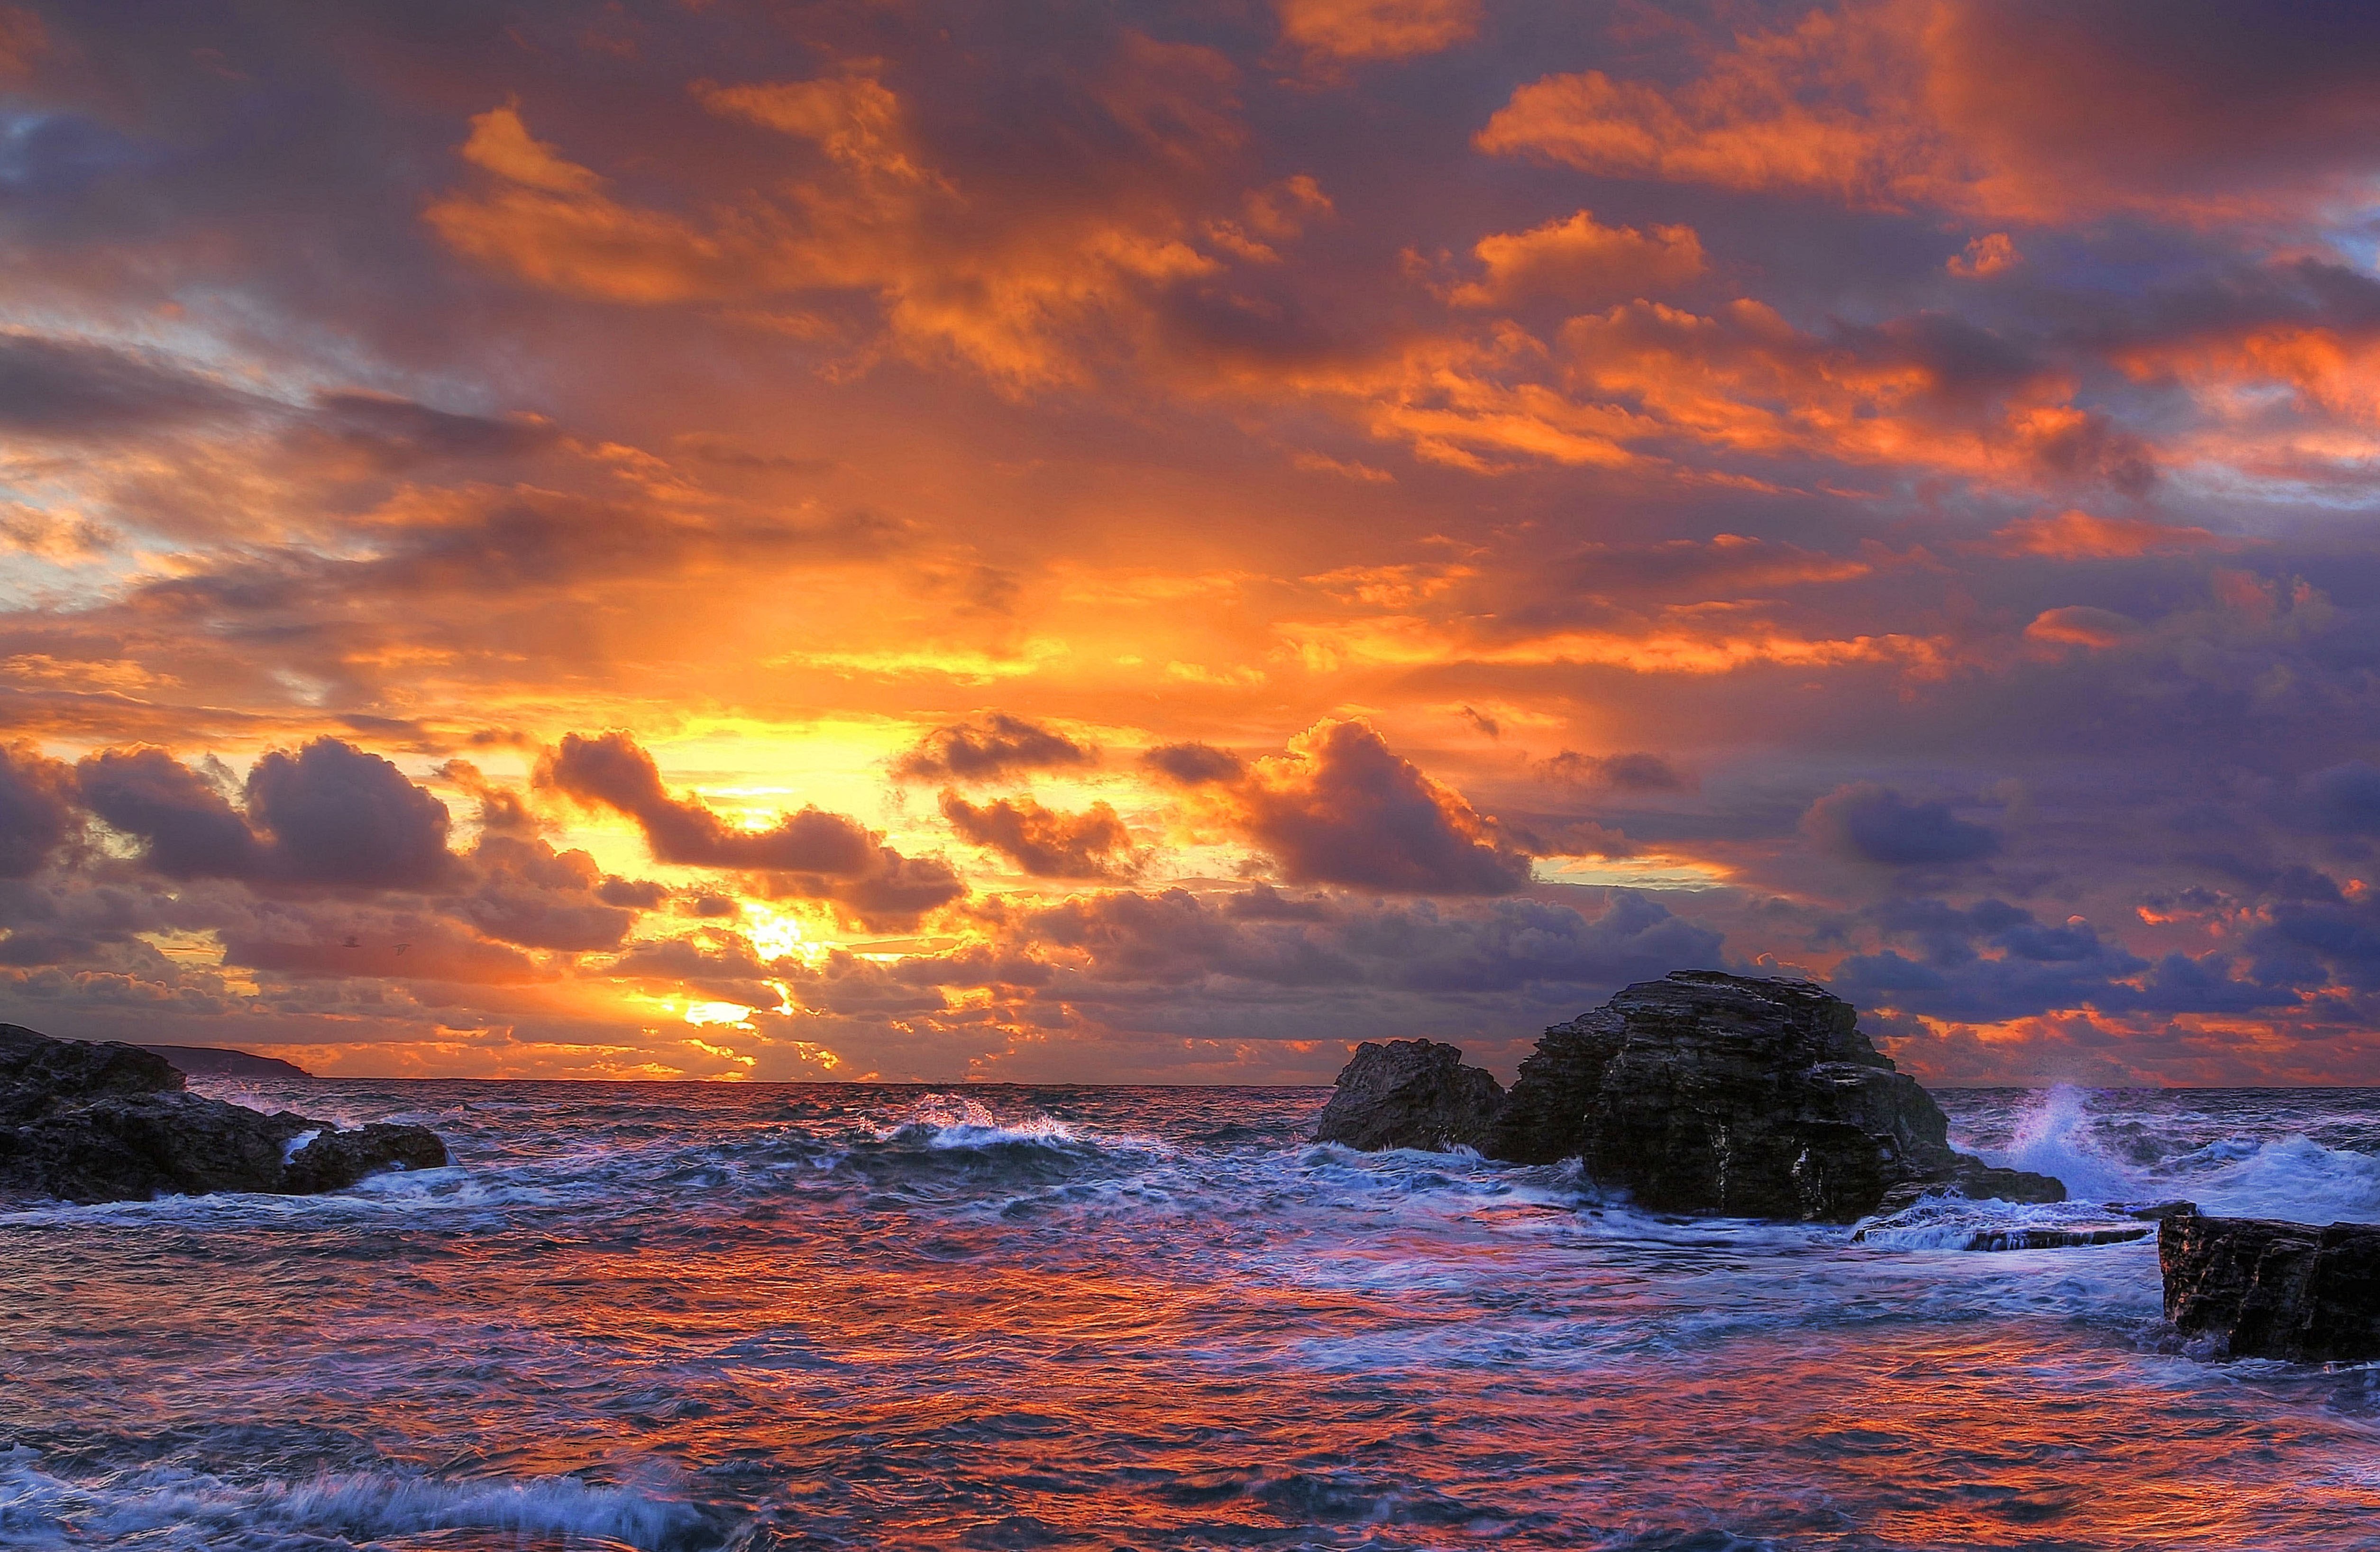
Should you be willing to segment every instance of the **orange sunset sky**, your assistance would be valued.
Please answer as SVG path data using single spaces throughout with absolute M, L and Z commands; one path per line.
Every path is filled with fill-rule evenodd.
M 1432 1035 L 1507 1073 L 1544 1025 L 1677 966 L 1811 976 L 1852 1000 L 1900 1064 L 1930 1083 L 2380 1083 L 2380 17 L 2359 6 L 2288 7 L 2288 27 L 2185 1 L 1902 0 L 1831 6 L 1457 0 L 1210 0 L 1209 4 L 388 2 L 0 6 L 0 1016 L 57 1035 L 245 1047 L 338 1074 L 1327 1082 L 1356 1039 Z

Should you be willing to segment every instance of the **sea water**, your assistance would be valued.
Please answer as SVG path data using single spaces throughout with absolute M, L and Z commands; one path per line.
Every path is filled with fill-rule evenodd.
M 2216 1212 L 2380 1221 L 2380 1090 L 1943 1093 L 1961 1145 L 2067 1180 L 2079 1202 L 2047 1208 L 1940 1206 L 1857 1228 L 1688 1219 L 1635 1211 L 1564 1167 L 1514 1168 L 1460 1154 L 1358 1153 L 1303 1140 L 1327 1090 L 211 1081 L 209 1093 L 337 1121 L 419 1120 L 448 1138 L 456 1164 L 310 1199 L 233 1195 L 0 1213 L 0 1545 L 11 1547 L 768 1548 L 2380 1548 L 2380 1368 L 2200 1362 L 2161 1324 L 2155 1240 L 1991 1254 L 1961 1249 L 1975 1229 L 2134 1222 L 2095 1204 L 2188 1197 Z

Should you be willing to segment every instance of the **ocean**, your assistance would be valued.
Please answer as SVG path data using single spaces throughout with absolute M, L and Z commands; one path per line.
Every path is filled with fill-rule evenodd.
M 1963 1250 L 1976 1231 L 2118 1221 L 2094 1203 L 2186 1196 L 2216 1212 L 2380 1221 L 2380 1090 L 1943 1092 L 1960 1145 L 2067 1180 L 2077 1205 L 1942 1210 L 1872 1230 L 1663 1218 L 1606 1199 L 1571 1170 L 1408 1152 L 1366 1156 L 1302 1140 L 1326 1089 L 790 1085 L 206 1080 L 205 1093 L 343 1121 L 420 1120 L 446 1136 L 458 1163 L 318 1199 L 230 1196 L 0 1214 L 0 1546 L 300 1549 L 1353 1548 L 2380 1548 L 2380 1367 L 2199 1362 L 2161 1326 L 2155 1241 L 1995 1252 Z

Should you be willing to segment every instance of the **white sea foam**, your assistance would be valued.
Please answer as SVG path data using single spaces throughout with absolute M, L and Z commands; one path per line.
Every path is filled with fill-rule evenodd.
M 917 1099 L 897 1122 L 879 1134 L 887 1140 L 917 1129 L 926 1130 L 929 1146 L 946 1148 L 977 1147 L 1009 1142 L 1043 1143 L 1072 1143 L 1077 1141 L 1075 1133 L 1063 1122 L 1039 1113 L 1004 1123 L 991 1110 L 975 1099 L 960 1096 L 935 1094 Z
M 2279 1218 L 2320 1223 L 2338 1220 L 2380 1222 L 2380 1157 L 2327 1147 L 2301 1134 L 2272 1141 L 2220 1144 L 2195 1154 L 2213 1168 L 2185 1191 L 2210 1212 Z
M 2180 1197 L 2195 1201 L 2207 1212 L 2289 1219 L 2303 1221 L 2380 1221 L 2380 1156 L 2326 1146 L 2300 1134 L 2277 1138 L 2223 1137 L 2166 1157 L 2135 1160 L 2118 1158 L 2094 1138 L 2095 1128 L 2111 1118 L 2094 1115 L 2087 1093 L 2063 1085 L 2047 1092 L 2021 1121 L 2008 1147 L 1982 1151 L 1991 1163 L 2049 1174 L 2061 1181 L 2077 1202 L 2147 1201 Z M 2167 1118 L 2168 1124 L 2209 1121 L 2195 1111 Z
M 641 1549 L 664 1548 L 684 1540 L 700 1522 L 691 1505 L 620 1486 L 595 1485 L 570 1476 L 443 1481 L 392 1472 L 328 1473 L 294 1481 L 236 1482 L 172 1466 L 113 1473 L 89 1482 L 68 1480 L 44 1471 L 38 1452 L 20 1447 L 0 1453 L 0 1544 L 30 1549 L 121 1544 L 161 1548 L 340 1546 L 446 1530 L 478 1529 L 539 1535 L 597 1536 Z

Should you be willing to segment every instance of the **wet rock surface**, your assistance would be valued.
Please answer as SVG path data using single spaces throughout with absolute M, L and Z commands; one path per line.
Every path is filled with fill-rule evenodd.
M 2319 1227 L 2277 1220 L 2203 1216 L 2193 1212 L 2168 1215 L 2157 1226 L 2166 1316 L 2208 1357 L 2256 1357 L 2300 1363 L 2365 1362 L 2380 1358 L 2380 1226 L 2343 1222 Z
M 1492 1158 L 1536 1164 L 1579 1157 L 1588 1176 L 1657 1211 L 1845 1222 L 1927 1195 L 1988 1196 L 2034 1203 L 2063 1201 L 2066 1188 L 2049 1176 L 1997 1169 L 1950 1149 L 1940 1107 L 1860 1034 L 1853 1007 L 1809 982 L 1685 970 L 1624 988 L 1604 1006 L 1547 1031 L 1489 1122 L 1477 1122 L 1494 1080 L 1461 1063 L 1457 1049 L 1421 1041 L 1362 1049 L 1343 1074 L 1319 1135 L 1360 1146 L 1442 1146 L 1418 1140 L 1435 1127 Z
M 1362 1044 L 1338 1078 L 1335 1093 L 1316 1123 L 1316 1139 L 1368 1150 L 1407 1147 L 1444 1151 L 1457 1146 L 1481 1146 L 1505 1103 L 1501 1085 L 1485 1070 L 1463 1065 L 1461 1048 L 1427 1039 Z
M 185 1074 L 162 1057 L 131 1045 L 56 1040 L 21 1026 L 0 1024 L 0 1196 L 45 1196 L 85 1203 L 231 1191 L 300 1194 L 342 1189 L 384 1169 L 437 1167 L 449 1161 L 443 1143 L 425 1127 L 382 1123 L 346 1131 L 298 1114 L 262 1112 L 187 1092 Z

